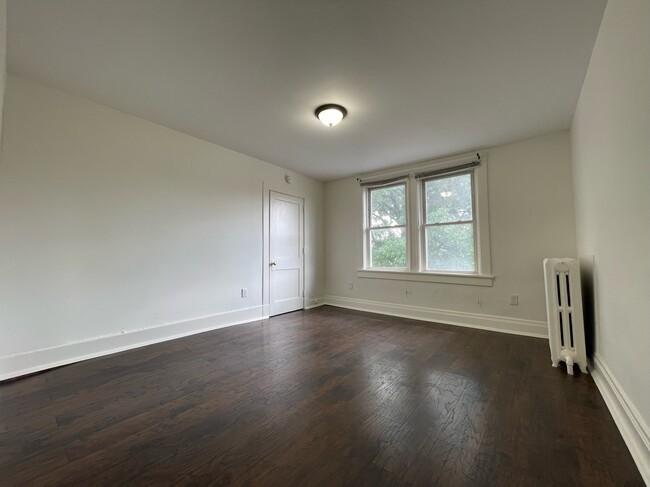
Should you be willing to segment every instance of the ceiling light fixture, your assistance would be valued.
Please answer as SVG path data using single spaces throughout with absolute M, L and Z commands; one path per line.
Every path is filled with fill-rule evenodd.
M 347 114 L 347 110 L 343 106 L 335 104 L 326 104 L 320 106 L 315 110 L 315 114 L 318 119 L 325 125 L 331 127 L 337 125 Z

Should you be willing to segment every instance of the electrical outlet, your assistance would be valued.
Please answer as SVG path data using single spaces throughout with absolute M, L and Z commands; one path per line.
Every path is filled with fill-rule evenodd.
M 518 305 L 519 297 L 518 295 L 511 295 L 510 298 L 510 305 L 516 306 Z
M 248 296 L 248 292 L 247 288 L 241 288 L 241 298 L 247 298 Z
M 349 282 L 348 285 L 348 290 L 352 290 L 354 289 L 354 285 L 353 282 Z

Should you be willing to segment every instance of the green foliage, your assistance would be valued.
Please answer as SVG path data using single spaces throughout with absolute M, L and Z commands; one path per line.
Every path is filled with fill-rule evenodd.
M 427 265 L 427 269 L 433 270 L 452 271 L 466 271 L 470 272 L 475 270 L 473 224 L 453 224 L 441 226 L 428 227 L 426 233 Z
M 404 183 L 396 186 L 390 186 L 371 190 L 371 227 L 383 227 L 399 225 L 406 225 L 406 193 Z
M 404 233 L 396 230 L 377 230 L 371 231 L 372 267 L 406 267 L 406 239 Z
M 401 226 L 406 224 L 406 191 L 404 183 L 399 185 L 386 187 L 371 190 L 370 209 L 371 227 L 398 227 L 394 228 L 371 230 L 370 234 L 371 242 L 371 267 L 406 267 L 406 243 L 405 228 Z

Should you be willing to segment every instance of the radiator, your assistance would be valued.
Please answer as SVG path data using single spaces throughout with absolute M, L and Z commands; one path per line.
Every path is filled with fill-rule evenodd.
M 579 264 L 576 259 L 560 258 L 546 258 L 544 262 L 544 267 L 549 335 L 549 342 L 553 367 L 558 367 L 560 361 L 565 361 L 567 368 L 567 372 L 573 376 L 573 365 L 578 364 L 582 372 L 587 373 L 587 364 L 581 292 Z

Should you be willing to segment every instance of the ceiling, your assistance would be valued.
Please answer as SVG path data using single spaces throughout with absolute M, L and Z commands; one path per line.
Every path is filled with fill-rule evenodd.
M 363 172 L 526 138 L 569 128 L 604 9 L 606 0 L 136 0 L 10 0 L 8 4 L 8 71 L 38 80 L 106 105 L 321 180 L 329 180 Z M 348 116 L 335 128 L 324 127 L 314 116 L 314 109 L 322 103 L 338 103 L 348 108 Z

